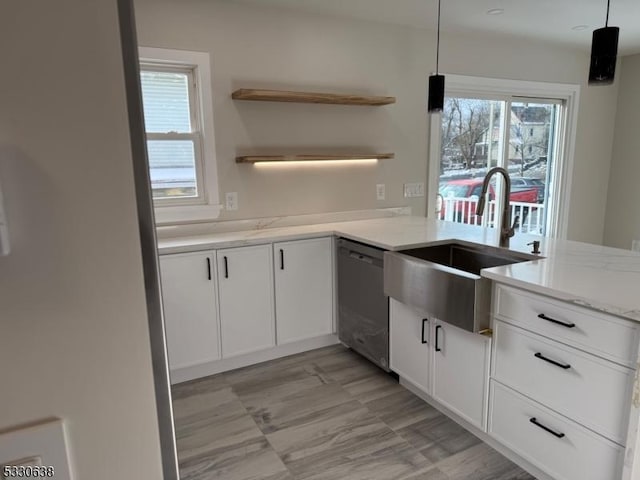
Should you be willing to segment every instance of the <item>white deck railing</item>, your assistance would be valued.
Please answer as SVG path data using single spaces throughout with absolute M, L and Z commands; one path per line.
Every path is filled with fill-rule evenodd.
M 448 221 L 473 225 L 478 225 L 491 226 L 495 225 L 495 201 L 488 201 L 484 215 L 480 220 L 475 214 L 478 198 L 444 197 L 440 212 L 440 218 Z M 516 230 L 517 233 L 525 233 L 542 235 L 544 228 L 544 204 L 519 202 L 510 202 L 511 212 L 511 218 L 520 217 Z

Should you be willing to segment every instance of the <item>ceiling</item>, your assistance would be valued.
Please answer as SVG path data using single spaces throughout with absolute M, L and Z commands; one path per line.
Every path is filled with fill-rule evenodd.
M 592 30 L 604 26 L 606 11 L 606 0 L 442 0 L 442 29 L 453 33 L 461 31 L 539 40 L 580 48 L 588 51 L 590 47 Z M 292 9 L 312 13 L 432 29 L 436 26 L 437 0 L 234 0 L 243 3 Z M 621 55 L 640 53 L 640 0 L 612 0 L 609 25 L 620 27 L 619 51 Z M 490 9 L 504 9 L 501 15 L 487 15 Z M 577 26 L 582 26 L 583 30 L 573 30 Z

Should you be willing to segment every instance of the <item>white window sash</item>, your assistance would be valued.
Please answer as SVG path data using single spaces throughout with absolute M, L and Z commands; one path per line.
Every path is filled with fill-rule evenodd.
M 164 141 L 189 140 L 195 142 L 199 141 L 201 137 L 200 132 L 183 133 L 179 132 L 171 132 L 163 133 L 151 132 L 147 132 L 146 135 L 147 140 L 160 141 Z
M 163 134 L 146 134 L 147 140 L 158 141 L 165 141 L 169 142 L 178 140 L 185 141 L 189 141 L 193 142 L 195 162 L 194 162 L 196 177 L 195 182 L 196 186 L 197 196 L 188 197 L 164 198 L 154 198 L 155 207 L 174 206 L 198 205 L 207 204 L 204 185 L 204 171 L 201 135 L 198 133 L 172 133 Z

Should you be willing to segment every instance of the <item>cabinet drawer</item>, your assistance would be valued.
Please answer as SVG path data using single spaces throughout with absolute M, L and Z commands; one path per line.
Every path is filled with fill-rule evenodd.
M 501 285 L 495 285 L 495 314 L 499 318 L 544 336 L 563 342 L 569 343 L 576 347 L 634 368 L 638 341 L 638 328 L 634 323 L 612 316 L 508 287 Z
M 557 480 L 616 480 L 620 478 L 624 449 L 600 436 L 530 400 L 495 381 L 491 379 L 491 393 L 489 433 L 500 442 Z
M 632 370 L 499 321 L 496 321 L 495 332 L 495 355 L 493 365 L 493 377 L 527 396 L 621 444 L 625 444 L 628 413 L 628 401 L 634 374 Z

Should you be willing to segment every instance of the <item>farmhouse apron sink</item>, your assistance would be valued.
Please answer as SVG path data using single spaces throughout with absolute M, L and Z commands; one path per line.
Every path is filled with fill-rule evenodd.
M 489 321 L 491 290 L 491 281 L 480 276 L 480 271 L 485 268 L 507 265 L 542 258 L 540 257 L 484 245 L 454 241 L 393 252 L 384 252 L 384 293 L 426 315 L 432 315 L 439 319 L 469 331 L 479 332 L 489 327 Z

